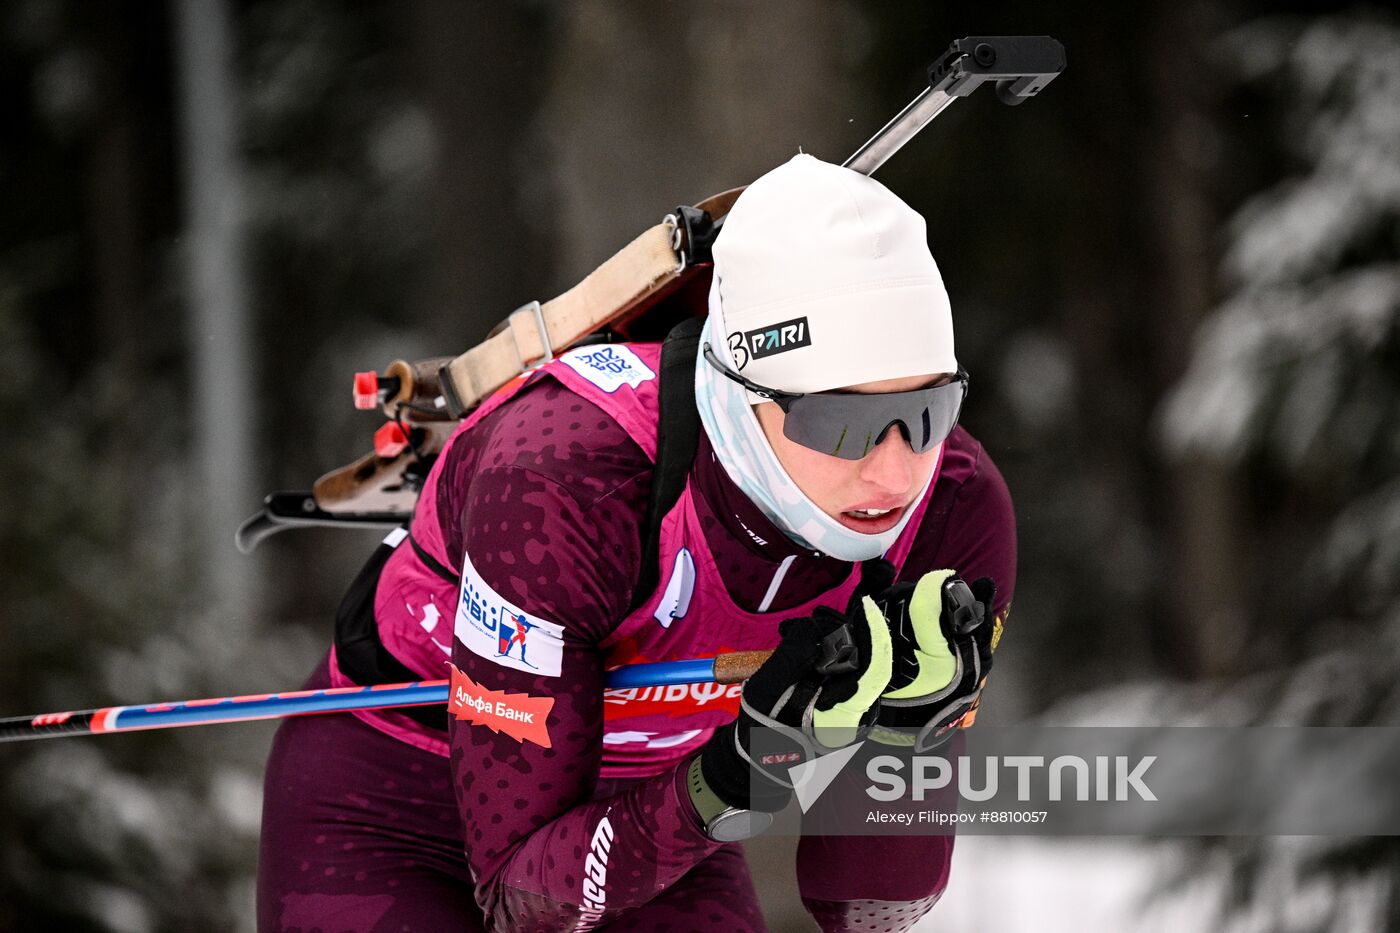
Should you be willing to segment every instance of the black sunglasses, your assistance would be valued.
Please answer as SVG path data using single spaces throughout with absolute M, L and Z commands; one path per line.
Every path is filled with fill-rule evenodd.
M 880 441 L 888 429 L 895 424 L 915 453 L 923 453 L 942 442 L 956 425 L 968 388 L 969 376 L 962 368 L 946 383 L 903 392 L 881 393 L 855 393 L 841 392 L 791 393 L 759 385 L 725 366 L 706 341 L 702 350 L 706 360 L 726 377 L 759 396 L 775 402 L 785 413 L 783 435 L 795 443 L 819 452 L 849 460 L 863 459 Z

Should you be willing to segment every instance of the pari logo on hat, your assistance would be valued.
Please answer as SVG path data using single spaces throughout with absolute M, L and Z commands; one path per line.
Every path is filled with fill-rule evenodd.
M 751 359 L 762 359 L 780 353 L 812 345 L 808 318 L 806 316 L 745 332 L 736 332 L 729 335 L 729 345 L 738 369 L 742 371 Z

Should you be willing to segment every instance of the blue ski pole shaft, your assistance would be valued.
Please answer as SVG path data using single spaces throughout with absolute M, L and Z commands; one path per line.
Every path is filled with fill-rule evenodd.
M 235 696 L 0 718 L 0 743 L 69 735 L 133 731 L 260 720 L 312 714 L 446 704 L 450 688 L 447 679 L 415 682 Z M 634 664 L 607 673 L 607 688 L 621 689 L 696 683 L 737 683 L 747 678 L 766 658 L 769 652 L 742 652 L 713 658 Z

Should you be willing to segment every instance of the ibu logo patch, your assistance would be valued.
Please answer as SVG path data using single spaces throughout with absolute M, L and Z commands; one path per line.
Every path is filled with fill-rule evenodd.
M 560 358 L 584 378 L 607 393 L 615 392 L 624 385 L 634 389 L 644 382 L 655 379 L 656 375 L 630 348 L 619 345 L 598 345 L 583 347 L 566 353 Z
M 808 319 L 804 316 L 767 327 L 730 335 L 730 344 L 735 353 L 740 370 L 750 361 L 809 346 L 811 341 Z
M 465 560 L 459 602 L 455 617 L 454 632 L 457 639 L 472 652 L 501 666 L 544 676 L 560 676 L 563 648 L 563 626 L 527 613 L 506 601 L 483 580 L 467 556 Z

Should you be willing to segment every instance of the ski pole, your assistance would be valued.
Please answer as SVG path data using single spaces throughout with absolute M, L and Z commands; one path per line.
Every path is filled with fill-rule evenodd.
M 447 680 L 426 681 L 225 697 L 0 718 L 0 743 L 70 735 L 122 732 L 260 720 L 312 714 L 446 704 L 450 688 Z M 606 684 L 610 690 L 701 683 L 734 684 L 747 679 L 771 653 L 767 651 L 726 653 L 710 658 L 635 664 L 608 673 Z

